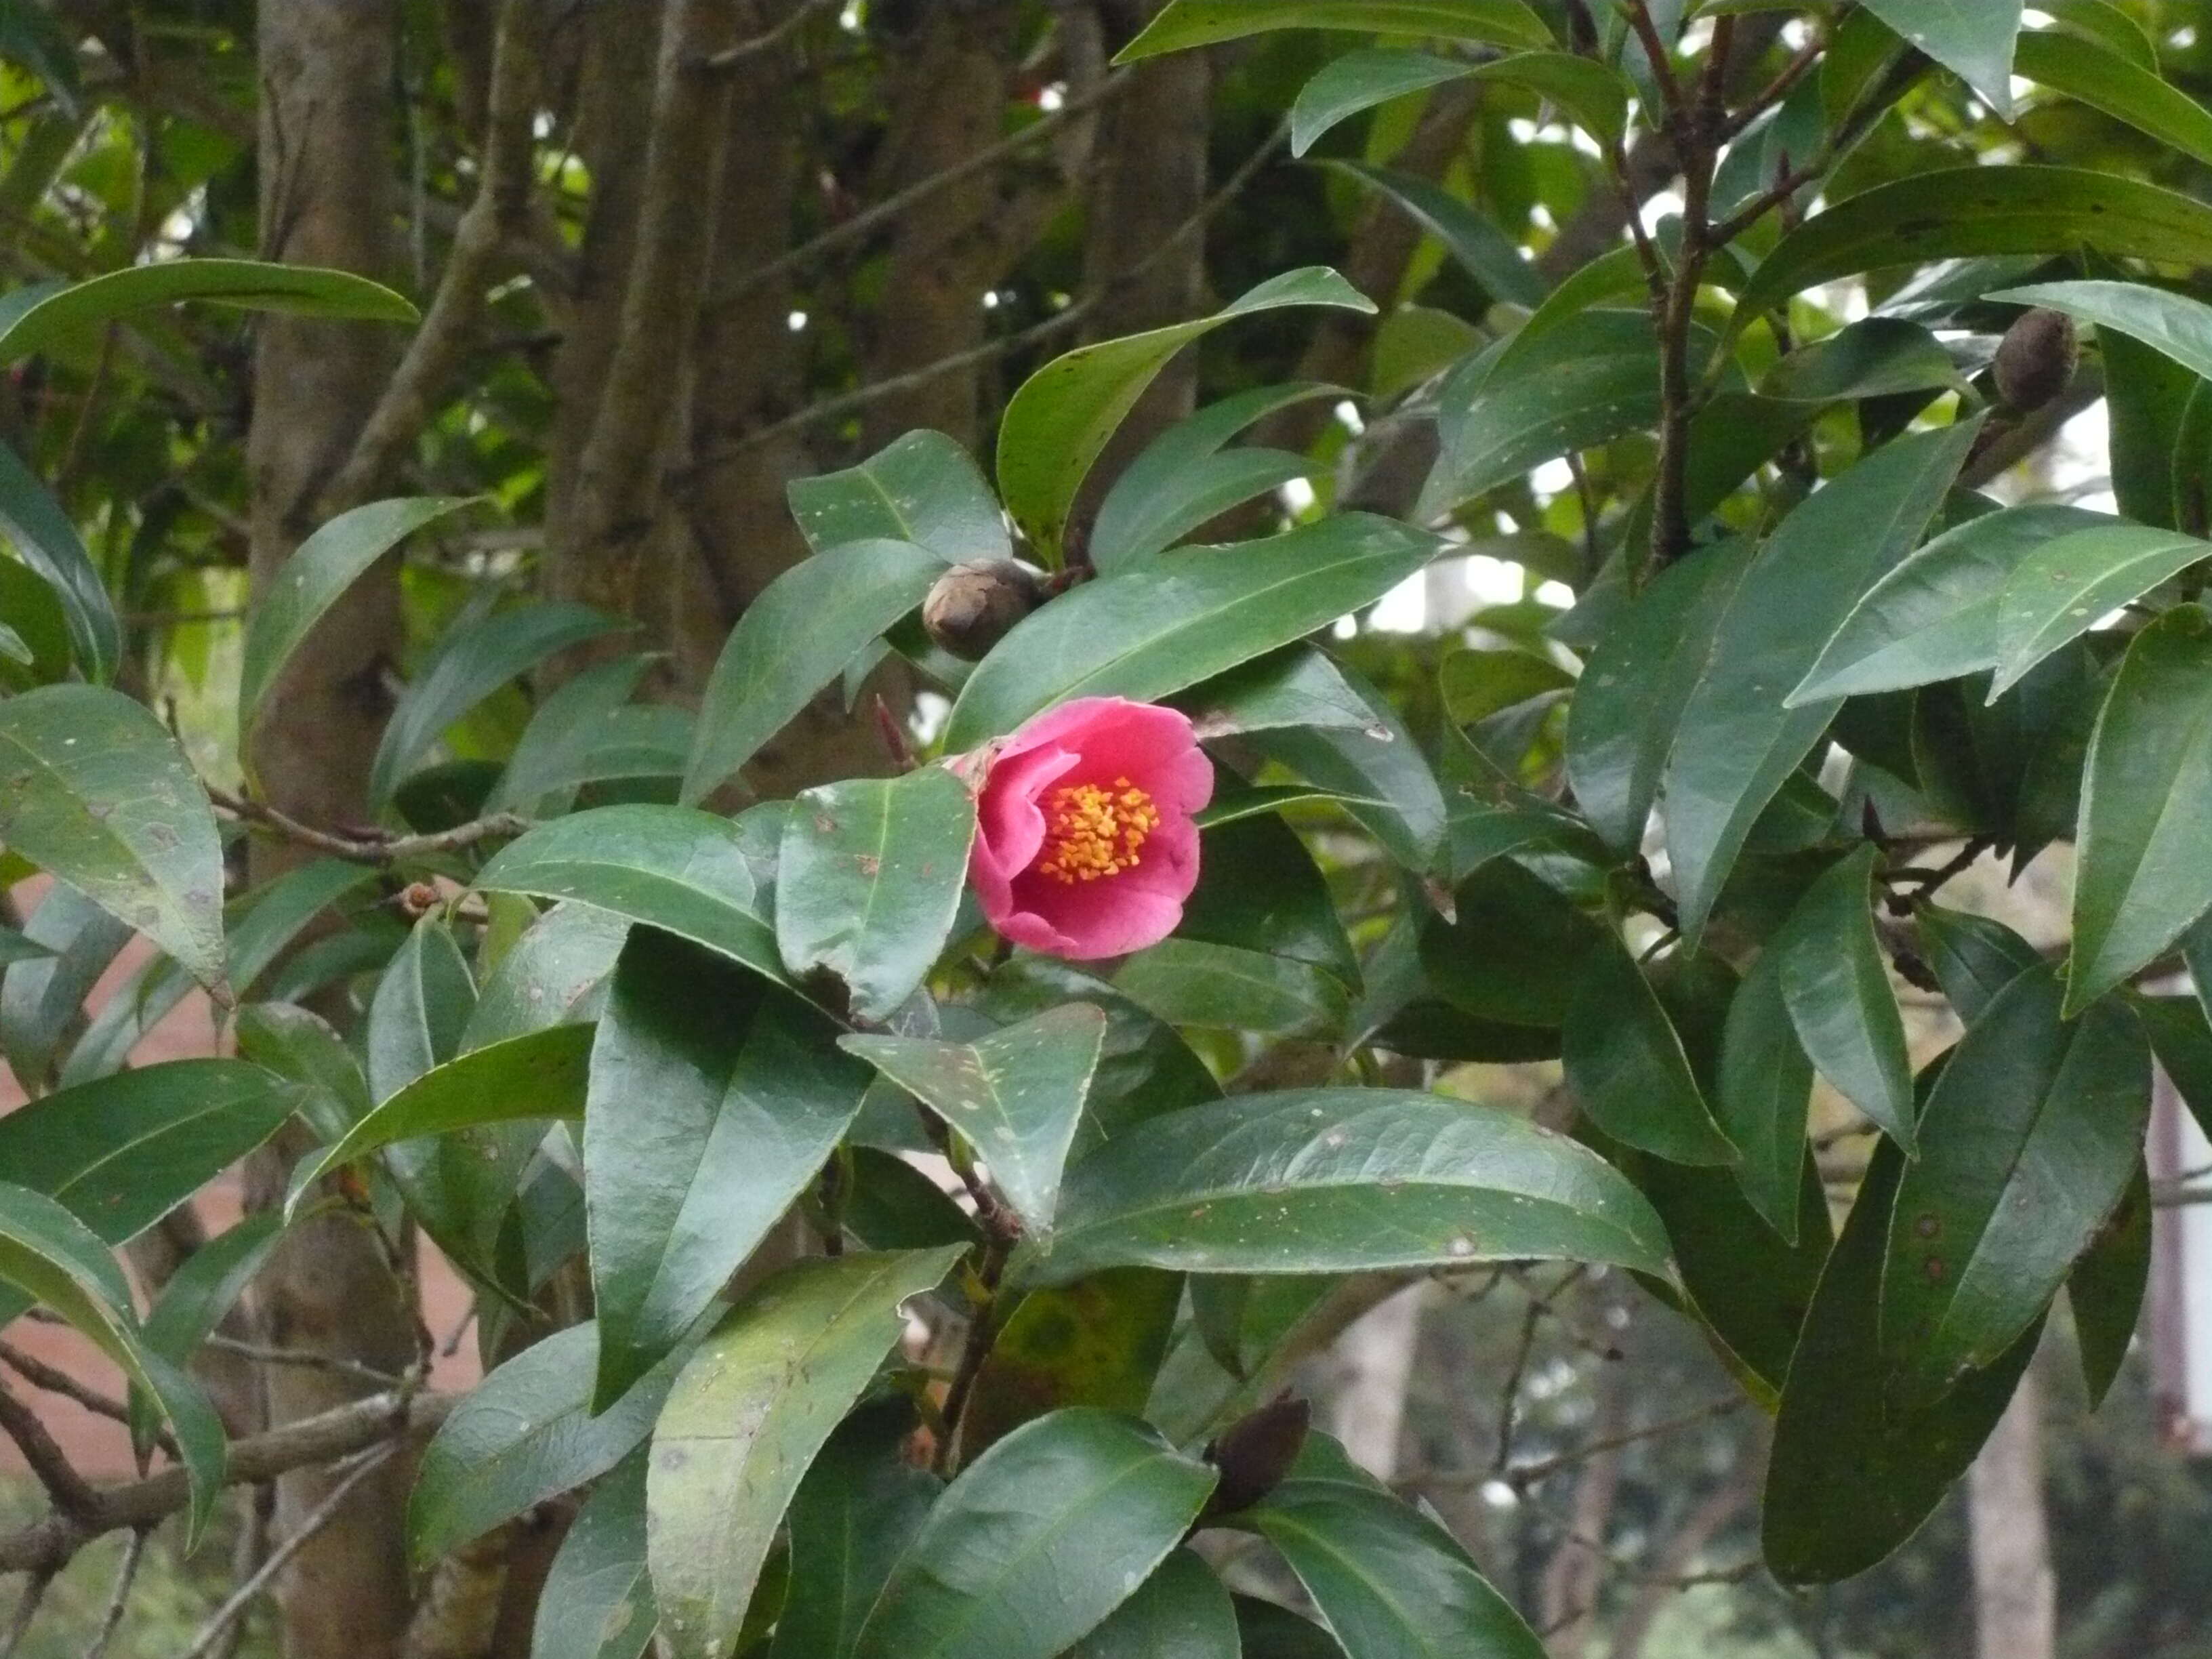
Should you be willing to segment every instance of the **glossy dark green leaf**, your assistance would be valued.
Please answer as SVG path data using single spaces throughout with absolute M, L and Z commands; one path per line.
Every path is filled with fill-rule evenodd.
M 2151 1105 L 2150 1048 L 2132 1012 L 2118 1000 L 2100 1000 L 2070 1025 L 2061 1024 L 2062 992 L 2054 970 L 2039 967 L 2016 978 L 1970 1027 L 1934 1086 L 1920 1123 L 1920 1158 L 1902 1176 L 1891 1227 L 1881 1296 L 1881 1337 L 1893 1369 L 1896 1401 L 1923 1407 L 1972 1372 L 1992 1364 L 2045 1312 L 2069 1271 L 2118 1206 L 2139 1164 Z
M 1639 849 L 1679 723 L 1706 666 L 1711 639 L 1758 550 L 1757 543 L 1743 540 L 1697 551 L 1664 570 L 1605 632 L 1577 685 L 1567 726 L 1566 766 L 1577 807 L 1607 843 L 1625 854 Z
M 532 1659 L 641 1659 L 653 1635 L 658 1616 L 647 1567 L 646 1456 L 634 1452 L 599 1483 L 569 1526 L 538 1595 L 531 1650 Z
M 2200 808 L 2212 793 L 2212 614 L 2194 605 L 2174 607 L 2138 635 L 2124 659 L 2099 719 L 2088 757 L 2083 787 L 2067 1002 L 2069 1013 L 2087 1005 L 2165 951 L 2212 902 L 2212 822 Z
M 690 943 L 641 929 L 624 946 L 591 1055 L 582 1148 L 594 1291 L 601 1335 L 597 1404 L 616 1399 L 678 1343 L 787 1208 L 809 1186 L 858 1113 L 870 1078 L 866 1067 L 836 1051 L 834 1026 L 815 1010 Z
M 2043 966 L 2043 958 L 2032 945 L 2004 924 L 1970 913 L 1923 903 L 1914 914 L 1925 946 L 1925 960 L 1962 1023 L 1970 1025 L 1977 1021 L 1998 994 L 2022 972 Z
M 1255 737 L 1255 746 L 1295 774 L 1344 798 L 1347 812 L 1371 834 L 1388 854 L 1407 869 L 1427 872 L 1437 862 L 1446 830 L 1447 808 L 1434 770 L 1406 724 L 1385 698 L 1364 680 L 1346 672 L 1340 677 L 1370 714 L 1365 726 L 1267 730 Z
M 1464 726 L 1547 692 L 1571 689 L 1576 680 L 1550 659 L 1516 650 L 1456 650 L 1444 659 L 1438 670 L 1439 688 L 1449 716 Z
M 1272 277 L 1209 317 L 1076 349 L 1040 368 L 1014 393 L 1001 417 L 997 457 L 998 482 L 1007 510 L 1036 547 L 1055 565 L 1067 516 L 1087 475 L 1126 416 L 1169 360 L 1185 346 L 1237 318 L 1287 307 L 1319 305 L 1373 313 L 1375 306 L 1331 270 L 1310 266 Z
M 1875 315 L 1849 325 L 1833 335 L 1788 354 L 1774 365 L 1759 384 L 1762 396 L 1784 401 L 1820 403 L 1873 398 L 1905 392 L 1957 389 L 1965 384 L 1964 377 L 1942 344 L 1924 326 L 1899 319 Z
M 225 985 L 222 848 L 212 811 L 177 742 L 147 708 L 118 692 L 91 685 L 56 684 L 0 701 L 0 844 L 44 868 L 158 945 L 202 983 L 214 989 Z
M 1872 880 L 1881 856 L 1869 845 L 1832 867 L 1813 885 L 1770 949 L 1779 953 L 1782 995 L 1803 1050 L 1823 1077 L 1910 1153 L 1914 1146 L 1912 1078 L 1902 1018 L 1889 981 L 1872 913 Z
M 51 580 L 31 565 L 0 551 L 0 623 L 8 629 L 14 642 L 1 652 L 14 665 L 0 665 L 0 682 L 15 691 L 68 678 L 75 653 L 70 617 L 60 593 Z M 12 532 L 0 533 L 0 550 L 16 538 Z M 4 501 L 0 501 L 0 526 L 6 524 Z M 0 459 L 0 476 L 4 476 L 9 463 Z
M 2206 498 L 2208 473 L 2212 473 L 2212 435 L 2204 432 L 2200 417 L 2207 398 L 2204 380 L 2160 352 L 2116 331 L 2099 338 L 2109 419 L 2109 453 L 2113 490 L 2121 515 L 2132 521 L 2164 528 L 2196 527 L 2203 521 L 2193 503 Z
M 2039 7 L 2062 31 L 2080 39 L 2094 41 L 2136 66 L 2155 72 L 2158 67 L 2158 50 L 2143 25 L 2109 0 L 2056 0 Z
M 406 1518 L 410 1555 L 422 1566 L 543 1502 L 612 1469 L 650 1434 L 676 1380 L 680 1362 L 672 1358 L 614 1405 L 595 1415 L 589 1409 L 599 1346 L 597 1328 L 588 1322 L 550 1334 L 501 1364 L 455 1406 L 422 1455 Z
M 1474 66 L 1468 61 L 1406 48 L 1386 47 L 1357 50 L 1333 60 L 1305 83 L 1291 111 L 1291 153 L 1302 158 L 1329 129 L 1370 107 L 1470 75 Z
M 1588 953 L 1563 1027 L 1563 1059 L 1566 1079 L 1582 1109 L 1609 1137 L 1680 1164 L 1730 1165 L 1739 1154 L 1715 1121 L 1666 1009 L 1620 940 L 1607 937 Z
M 1794 1244 L 1800 1237 L 1802 1180 L 1814 1068 L 1799 1041 L 1783 990 L 1781 952 L 1770 946 L 1743 978 L 1730 1002 L 1723 1032 L 1714 1103 L 1717 1119 L 1741 1154 L 1733 1173 L 1744 1194 L 1758 1212 L 1784 1240 Z
M 1831 206 L 1784 237 L 1739 298 L 1738 326 L 1808 288 L 1878 268 L 1987 255 L 2066 253 L 2088 248 L 2110 255 L 2185 264 L 2212 258 L 2212 210 L 2188 197 L 2106 172 L 2041 166 L 1993 165 L 1924 172 L 1868 189 Z
M 122 628 L 101 578 L 70 517 L 55 497 L 17 456 L 12 446 L 0 442 L 0 540 L 12 545 L 27 568 L 47 583 L 61 605 L 76 659 L 88 678 L 98 684 L 112 681 L 122 655 Z
M 1277 1548 L 1304 1585 L 1327 1626 L 1349 1655 L 1477 1654 L 1497 1659 L 1542 1659 L 1545 1646 L 1505 1599 L 1484 1579 L 1463 1548 L 1442 1526 L 1370 1483 L 1294 1474 L 1241 1518 Z
M 62 288 L 11 319 L 0 334 L 0 362 L 14 362 L 46 349 L 57 339 L 153 307 L 193 300 L 248 310 L 283 312 L 311 317 L 402 323 L 416 321 L 416 309 L 399 294 L 367 278 L 342 270 L 250 260 L 192 258 L 132 265 Z
M 921 429 L 904 434 L 860 465 L 842 471 L 793 480 L 786 487 L 793 517 L 817 555 L 859 541 L 887 541 L 911 544 L 938 556 L 941 562 L 1009 558 L 1013 551 L 1003 514 L 980 471 L 964 447 L 942 433 Z
M 1437 239 L 1447 252 L 1494 299 L 1530 307 L 1541 303 L 1547 286 L 1531 262 L 1522 257 L 1518 243 L 1486 214 L 1434 181 L 1415 173 L 1346 160 L 1327 164 L 1387 198 Z
M 33 939 L 14 928 L 0 927 L 0 969 L 27 961 L 52 959 L 56 953 L 52 949 Z
M 843 1196 L 842 1214 L 846 1231 L 864 1249 L 884 1251 L 927 1249 L 951 1243 L 977 1244 L 982 1237 L 972 1218 L 927 1175 L 896 1154 L 874 1146 L 858 1145 L 851 1147 L 853 1189 Z
M 414 532 L 471 503 L 468 498 L 412 497 L 373 502 L 339 514 L 310 535 L 284 562 L 277 578 L 258 599 L 246 622 L 238 703 L 240 730 L 251 731 L 264 701 L 287 662 L 332 604 L 385 554 Z
M 1173 1334 L 1184 1287 L 1183 1276 L 1144 1267 L 1106 1269 L 1062 1285 L 1030 1291 L 996 1335 L 960 1422 L 958 1449 L 962 1462 L 969 1462 L 1021 1425 L 1052 1411 L 1079 1405 L 1141 1416 Z
M 1233 1601 L 1244 1659 L 1345 1659 L 1344 1650 L 1325 1629 L 1277 1604 L 1239 1594 Z
M 71 888 L 58 883 L 49 888 L 27 923 L 25 937 L 52 954 L 9 965 L 0 975 L 0 1050 L 26 1091 L 43 1090 L 64 1036 L 92 988 L 132 937 L 130 927 Z
M 783 973 L 746 831 L 740 823 L 688 808 L 641 805 L 611 806 L 571 815 L 538 826 L 495 854 L 477 874 L 475 885 L 483 890 L 576 900 L 692 940 L 779 981 Z
M 1562 896 L 1511 859 L 1498 858 L 1483 864 L 1455 890 L 1453 920 L 1426 916 L 1420 924 L 1419 959 L 1428 983 L 1454 1006 L 1480 1018 L 1504 1024 L 1554 1029 L 1561 1027 L 1581 986 L 1584 964 L 1602 940 L 1602 929 Z
M 1738 584 L 1713 636 L 1709 665 L 1685 707 L 1664 779 L 1667 836 L 1686 936 L 1696 939 L 1757 818 L 1825 732 L 1838 707 L 1835 700 L 1784 708 L 1780 695 L 1799 683 L 1862 593 L 1912 548 L 1936 514 L 1980 428 L 1977 419 L 1895 441 L 1851 467 L 1790 513 Z
M 903 1303 L 936 1286 L 962 1252 L 957 1246 L 932 1251 L 844 1255 L 803 1261 L 771 1279 L 727 1315 L 692 1354 L 655 1425 L 647 1485 L 649 1564 L 662 1614 L 661 1634 L 678 1659 L 722 1659 L 735 1641 L 785 1510 L 815 1456 L 902 1334 Z
M 892 779 L 855 779 L 810 790 L 799 796 L 783 831 L 775 921 L 779 952 L 794 980 L 824 972 L 844 985 L 854 1012 L 865 1020 L 884 1020 L 920 988 L 949 939 L 966 881 L 969 848 L 976 830 L 976 806 L 969 785 L 943 767 L 931 765 Z
M 1784 700 L 1789 706 L 1926 684 L 1993 669 L 1999 662 L 1998 605 L 2014 573 L 2039 550 L 2057 538 L 2112 525 L 2110 518 L 2065 505 L 2034 504 L 1984 514 L 1938 536 L 1881 577 L 1854 606 L 1800 684 Z
M 1851 1577 L 1877 1565 L 1912 1536 L 1970 1463 L 2002 1413 L 2036 1346 L 2040 1327 L 2030 1328 L 1994 1365 L 1965 1376 L 1947 1397 L 1922 1410 L 1895 1411 L 1875 1381 L 1882 1366 L 1879 1333 L 1884 1255 L 1905 1156 L 1893 1143 L 1879 1144 L 1848 1220 L 1822 1275 L 1783 1392 L 1762 1508 L 1764 1555 L 1769 1569 L 1785 1584 L 1829 1583 Z
M 313 1012 L 285 1002 L 256 1002 L 241 1008 L 233 1026 L 240 1055 L 301 1087 L 296 1105 L 300 1116 L 325 1142 L 340 1139 L 374 1107 L 362 1064 L 335 1029 Z
M 2145 67 L 2079 35 L 2031 31 L 2020 35 L 2015 68 L 2019 76 L 2091 106 L 2153 137 L 2167 149 L 2212 164 L 2212 114 L 2187 94 L 2161 79 L 2154 66 Z
M 1449 872 L 1455 881 L 1463 881 L 1492 860 L 1510 855 L 1534 860 L 1571 860 L 1598 872 L 1613 862 L 1613 855 L 1578 817 L 1533 795 L 1524 797 L 1508 789 L 1492 796 L 1471 785 L 1454 793 L 1449 828 Z
M 1148 1425 L 1106 1412 L 1077 1407 L 1039 1419 L 999 1442 L 948 1487 L 894 1569 L 860 1637 L 855 1659 L 942 1659 L 979 1653 L 1013 1659 L 1051 1659 L 1091 1631 L 1131 1595 L 1178 1543 L 1215 1486 L 1214 1471 L 1178 1452 Z
M 1243 1652 L 1236 1614 L 1228 1592 L 1205 1562 L 1190 1551 L 1179 1549 L 1170 1553 L 1128 1600 L 1067 1652 L 1067 1659 L 1238 1659 Z
M 1209 826 L 1197 886 L 1186 902 L 1177 935 L 1181 939 L 1256 951 L 1318 967 L 1354 988 L 1359 983 L 1359 963 L 1335 907 L 1326 878 L 1299 836 L 1278 816 L 1262 813 Z
M 911 1427 L 913 1411 L 905 1402 L 895 1401 L 861 1408 L 831 1436 L 798 1486 L 788 1512 L 793 1554 L 805 1568 L 793 1577 L 768 1659 L 850 1659 L 862 1626 L 895 1562 L 912 1540 L 942 1489 L 941 1480 L 903 1461 L 902 1443 Z
M 1996 630 L 1996 672 L 1988 696 L 1992 702 L 2052 653 L 2097 625 L 2106 616 L 2212 555 L 2212 543 L 2143 526 L 2115 524 L 2059 537 L 2035 549 L 2015 567 L 1998 600 Z
M 1310 1273 L 1558 1257 L 1665 1272 L 1664 1234 L 1640 1194 L 1589 1152 L 1503 1111 L 1422 1094 L 1374 1089 L 1321 1089 L 1248 1096 L 1164 1115 L 1132 1127 L 1073 1170 L 1063 1189 L 1057 1232 L 1048 1244 L 1024 1246 L 1017 1267 L 1031 1282 L 1063 1283 L 1103 1266 L 1146 1265 L 1205 1273 Z
M 1113 694 L 1139 701 L 1156 701 L 1304 637 L 1375 600 L 1425 565 L 1441 545 L 1434 538 L 1393 521 L 1348 513 L 1260 542 L 1176 550 L 1129 562 L 1116 574 L 1084 584 L 1040 608 L 1016 628 L 972 674 L 952 712 L 944 738 L 948 750 L 963 750 L 1008 731 L 1054 702 L 1077 696 Z
M 380 810 L 391 802 L 398 788 L 447 727 L 491 694 L 562 651 L 615 630 L 620 624 L 591 608 L 573 603 L 544 601 L 500 612 L 464 625 L 442 641 L 422 676 L 400 696 L 371 764 L 368 792 L 371 805 Z
M 1120 63 L 1282 28 L 1311 28 L 1474 40 L 1498 45 L 1540 48 L 1555 44 L 1541 20 L 1519 0 L 1172 0 L 1115 61 Z
M 1182 939 L 1170 939 L 1130 957 L 1114 978 L 1116 990 L 1170 1024 L 1279 1036 L 1328 1036 L 1341 1026 L 1351 1008 L 1350 994 L 1342 979 L 1310 963 L 1249 949 Z
M 1302 643 L 1273 653 L 1212 678 L 1169 700 L 1188 715 L 1202 739 L 1300 726 L 1360 731 L 1375 725 L 1374 714 L 1335 664 L 1317 647 Z
M 2002 118 L 2012 114 L 2011 78 L 2016 39 L 2021 29 L 2022 0 L 1866 0 L 1868 9 L 1908 42 L 1960 76 Z
M 582 902 L 556 904 L 521 934 L 487 976 L 461 1035 L 459 1048 L 464 1052 L 584 1018 L 613 969 L 630 926 L 623 917 Z
M 2132 1345 L 2145 1304 L 2152 1269 L 2154 1206 L 2147 1167 L 2141 1164 L 2119 1203 L 2075 1265 L 2065 1283 L 2090 1409 L 2100 1409 L 2118 1378 Z
M 830 547 L 785 571 L 748 605 L 722 648 L 702 697 L 692 751 L 681 796 L 695 802 L 738 772 L 873 640 L 919 605 L 946 565 L 945 555 L 904 539 L 870 538 Z
M 143 1325 L 143 1339 L 147 1349 L 180 1369 L 231 1311 L 262 1268 L 283 1231 L 283 1218 L 271 1211 L 249 1216 L 202 1244 L 185 1259 L 162 1287 Z M 142 1392 L 134 1392 L 130 1403 L 134 1447 L 143 1455 L 151 1449 L 159 1408 Z
M 591 665 L 568 679 L 541 701 L 484 805 L 484 811 L 514 811 L 527 816 L 550 817 L 568 809 L 581 786 L 611 781 L 679 778 L 686 769 L 696 724 L 689 711 L 666 704 L 631 705 L 628 699 L 653 660 L 641 653 Z
M 2212 1136 L 2212 1028 L 2200 1003 L 2193 997 L 2137 995 L 2130 999 L 2148 1036 L 2160 1068 L 2166 1072 L 2183 1102 L 2209 1136 Z
M 989 1168 L 992 1180 L 1027 1227 L 1040 1233 L 1051 1228 L 1065 1163 L 1101 1051 L 1107 1018 L 1095 1007 L 1075 1002 L 963 1044 L 881 1036 L 848 1036 L 839 1045 L 866 1060 L 922 1102 L 958 1132 Z

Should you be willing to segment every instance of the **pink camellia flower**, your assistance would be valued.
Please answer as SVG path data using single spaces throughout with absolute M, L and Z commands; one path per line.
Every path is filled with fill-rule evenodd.
M 1199 873 L 1199 833 L 1192 817 L 1212 796 L 1212 772 L 1183 714 L 1117 698 L 1084 698 L 1060 704 L 956 765 L 976 791 L 980 823 L 969 870 L 987 918 L 1005 939 L 1034 950 L 1079 961 L 1120 955 L 1156 944 L 1176 928 Z

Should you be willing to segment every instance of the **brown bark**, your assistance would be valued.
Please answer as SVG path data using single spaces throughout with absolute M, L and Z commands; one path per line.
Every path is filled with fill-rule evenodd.
M 2051 1659 L 2056 1650 L 2056 1601 L 2044 1483 L 2041 1383 L 2033 1365 L 2023 1376 L 2013 1401 L 1968 1474 L 1967 1491 L 1979 1659 Z
M 264 0 L 259 13 L 261 227 L 264 257 L 384 276 L 391 260 L 395 0 Z M 386 328 L 270 316 L 259 323 L 248 458 L 252 485 L 252 575 L 256 592 L 266 592 L 314 521 L 327 483 L 344 462 L 387 379 L 394 342 Z M 278 684 L 251 752 L 258 776 L 272 805 L 316 824 L 362 818 L 366 777 L 391 702 L 384 684 L 398 651 L 397 568 L 389 560 L 353 585 L 315 630 Z M 295 1555 L 278 1589 L 287 1653 L 294 1659 L 386 1659 L 404 1633 L 410 1603 L 400 1521 L 412 1465 L 395 1457 L 355 1487 L 335 1518 Z M 411 1302 L 369 1231 L 343 1217 L 324 1217 L 289 1233 L 256 1288 L 256 1306 L 267 1340 L 398 1371 L 415 1358 Z M 277 1425 L 325 1411 L 368 1390 L 346 1376 L 302 1367 L 279 1367 L 264 1380 L 268 1419 Z M 280 1537 L 318 1508 L 333 1488 L 326 1474 L 300 1470 L 278 1480 L 276 1524 Z M 250 1198 L 278 1199 L 290 1146 L 258 1156 L 249 1175 Z M 256 848 L 257 877 L 297 860 L 292 848 Z
M 1540 1586 L 1541 1620 L 1548 1650 L 1559 1659 L 1579 1659 L 1593 1629 L 1607 1564 L 1603 1550 L 1620 1485 L 1620 1453 L 1609 1449 L 1589 1458 L 1582 1468 L 1570 1510 L 1567 1533 L 1547 1564 Z M 1590 1427 L 1592 1438 L 1601 1442 L 1620 1434 L 1628 1419 L 1625 1368 L 1618 1363 L 1602 1365 L 1595 1376 L 1596 1406 Z

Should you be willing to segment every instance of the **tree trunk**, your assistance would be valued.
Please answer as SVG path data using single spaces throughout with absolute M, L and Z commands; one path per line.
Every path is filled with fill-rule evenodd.
M 1395 1477 L 1407 1392 L 1418 1346 L 1424 1284 L 1408 1286 L 1365 1314 L 1340 1336 L 1332 1356 L 1334 1384 L 1328 1405 L 1328 1431 L 1342 1443 L 1352 1461 L 1385 1482 Z
M 1595 1616 L 1607 1566 L 1603 1552 L 1619 1490 L 1621 1456 L 1618 1450 L 1606 1450 L 1587 1459 L 1582 1466 L 1570 1510 L 1567 1532 L 1546 1565 L 1541 1582 L 1540 1610 L 1547 1648 L 1556 1659 L 1580 1659 L 1595 1624 Z M 1626 1365 L 1614 1362 L 1601 1364 L 1594 1381 L 1596 1401 L 1589 1431 L 1592 1440 L 1607 1441 L 1620 1434 L 1628 1419 Z
M 259 14 L 261 221 L 264 257 L 385 276 L 391 259 L 395 0 L 263 0 Z M 344 461 L 387 378 L 396 343 L 389 328 L 272 316 L 259 321 L 248 456 L 252 484 L 252 578 L 257 594 L 269 590 L 314 520 L 325 486 Z M 386 682 L 398 653 L 399 623 L 396 562 L 387 560 L 355 583 L 310 636 L 276 688 L 251 752 L 258 781 L 274 805 L 312 823 L 346 823 L 363 817 L 366 777 L 391 704 Z M 398 1456 L 358 1484 L 334 1517 L 295 1556 L 278 1589 L 289 1659 L 389 1659 L 405 1631 L 410 1600 L 401 1520 L 412 1466 Z M 342 1357 L 386 1372 L 404 1370 L 416 1355 L 412 1303 L 370 1230 L 339 1213 L 292 1230 L 256 1287 L 256 1311 L 270 1343 Z M 267 1414 L 274 1424 L 314 1414 L 370 1390 L 360 1381 L 303 1366 L 271 1367 L 264 1382 Z M 275 1526 L 283 1537 L 320 1504 L 335 1483 L 328 1472 L 301 1472 L 278 1482 Z M 301 1146 L 282 1140 L 248 1169 L 249 1199 L 281 1200 L 285 1168 Z M 300 858 L 296 848 L 256 847 L 257 879 Z
M 2056 1602 L 2044 1486 L 2041 1383 L 2034 1365 L 2025 1373 L 2011 1403 L 1969 1473 L 1967 1486 L 1978 1659 L 2052 1659 L 2056 1650 Z

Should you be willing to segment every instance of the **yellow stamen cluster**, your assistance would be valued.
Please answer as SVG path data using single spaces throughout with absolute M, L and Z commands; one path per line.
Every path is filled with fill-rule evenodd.
M 1110 787 L 1091 784 L 1064 786 L 1054 791 L 1045 803 L 1046 840 L 1036 868 L 1043 874 L 1066 884 L 1096 880 L 1139 866 L 1141 848 L 1162 820 L 1152 797 L 1126 777 L 1116 777 Z

